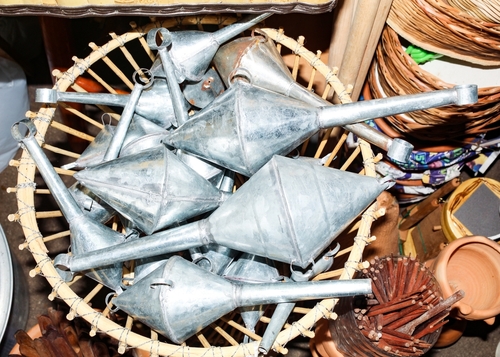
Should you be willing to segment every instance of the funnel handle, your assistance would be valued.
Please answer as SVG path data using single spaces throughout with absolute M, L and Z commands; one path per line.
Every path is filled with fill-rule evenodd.
M 165 48 L 171 44 L 172 42 L 172 38 L 171 34 L 169 30 L 165 28 L 156 28 L 151 30 L 150 30 L 147 35 L 147 43 L 150 49 L 154 50 L 158 50 L 161 48 Z M 159 33 L 161 36 L 161 43 L 159 44 L 157 43 L 158 35 Z
M 37 131 L 35 124 L 30 120 L 28 119 L 23 119 L 18 122 L 13 124 L 11 128 L 11 133 L 13 137 L 16 141 L 21 142 L 26 139 L 34 137 L 36 135 Z M 22 134 L 19 128 L 20 124 L 25 125 L 29 132 L 25 135 Z

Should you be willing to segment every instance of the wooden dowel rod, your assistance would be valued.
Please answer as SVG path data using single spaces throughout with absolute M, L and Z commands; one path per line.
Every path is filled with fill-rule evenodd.
M 101 51 L 102 55 L 101 59 L 105 62 L 108 66 L 123 82 L 131 90 L 132 90 L 134 86 L 133 84 L 117 66 L 106 56 L 106 52 L 102 47 L 98 47 L 95 43 L 91 42 L 89 45 L 93 51 Z

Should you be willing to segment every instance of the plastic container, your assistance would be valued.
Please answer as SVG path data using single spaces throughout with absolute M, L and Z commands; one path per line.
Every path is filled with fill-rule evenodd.
M 29 108 L 29 100 L 26 79 L 24 72 L 20 66 L 14 62 L 5 58 L 0 57 L 0 150 L 0 172 L 4 170 L 8 165 L 9 161 L 14 157 L 19 147 L 18 142 L 12 138 L 10 131 L 11 125 L 25 117 L 26 112 Z

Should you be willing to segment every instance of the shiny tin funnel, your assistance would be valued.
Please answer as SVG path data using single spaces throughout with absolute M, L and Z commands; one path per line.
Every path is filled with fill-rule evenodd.
M 296 301 L 310 300 L 368 294 L 371 293 L 371 279 L 363 279 L 286 283 L 236 284 L 209 272 L 178 256 L 173 256 L 165 264 L 129 288 L 113 300 L 113 304 L 131 316 L 149 326 L 175 343 L 180 344 L 208 325 L 236 308 L 240 307 Z
M 212 213 L 208 218 L 102 250 L 76 256 L 58 255 L 55 263 L 66 267 L 72 271 L 78 271 L 107 265 L 116 262 L 175 252 L 214 243 L 236 250 L 299 266 L 305 268 L 330 245 L 333 240 L 384 190 L 392 186 L 393 182 L 386 179 L 381 180 L 318 165 L 309 161 L 292 159 L 275 155 L 258 173 L 253 176 Z
M 253 84 L 302 101 L 316 107 L 333 105 L 295 81 L 272 40 L 259 36 L 236 39 L 220 47 L 214 58 L 214 65 L 228 87 L 232 76 L 237 74 L 244 75 Z M 408 161 L 413 148 L 411 144 L 401 139 L 393 139 L 371 127 L 363 123 L 346 124 L 344 127 L 358 136 L 387 151 L 389 157 L 395 161 L 404 162 Z
M 256 15 L 252 14 L 245 17 L 239 21 L 227 26 L 212 33 L 201 31 L 177 31 L 171 33 L 172 43 L 169 49 L 169 53 L 172 60 L 176 67 L 176 73 L 178 82 L 189 81 L 196 82 L 200 81 L 210 65 L 214 56 L 220 45 L 262 21 L 273 14 L 270 13 Z
M 62 168 L 67 169 L 77 168 L 81 169 L 99 164 L 103 161 L 107 149 L 111 141 L 115 131 L 115 126 L 109 125 L 104 125 L 103 129 L 98 133 L 94 139 L 81 154 L 79 158 L 72 163 L 63 166 Z M 131 143 L 145 136 L 157 133 L 165 136 L 166 130 L 154 123 L 138 115 L 134 115 L 129 126 L 120 151 L 120 157 L 126 147 Z M 157 144 L 160 143 L 158 139 Z
M 104 225 L 86 217 L 78 204 L 55 171 L 45 154 L 35 139 L 36 129 L 35 125 L 27 118 L 13 125 L 11 130 L 14 138 L 23 143 L 35 162 L 44 180 L 61 210 L 69 225 L 71 236 L 71 249 L 73 254 L 78 255 L 91 251 L 108 247 L 123 242 L 126 238 L 121 234 Z M 93 269 L 85 274 L 106 286 L 116 291 L 121 292 L 122 264 L 114 262 L 106 267 Z M 21 124 L 28 128 L 28 133 L 26 137 L 22 136 L 19 130 Z M 67 280 L 72 278 L 71 272 L 62 272 L 67 274 L 63 277 Z
M 189 167 L 182 162 L 169 150 L 162 144 L 154 148 L 106 162 L 86 169 L 75 174 L 75 178 L 142 231 L 148 234 L 214 209 L 223 201 L 223 194 L 215 187 Z
M 135 113 L 143 117 L 164 128 L 169 128 L 176 123 L 175 117 L 168 87 L 165 79 L 159 78 L 155 78 L 154 83 L 151 87 L 143 91 L 135 107 Z M 91 93 L 65 92 L 60 92 L 54 89 L 42 88 L 36 90 L 35 102 L 44 103 L 71 102 L 77 103 L 122 107 L 126 106 L 131 96 L 127 94 Z M 189 110 L 190 105 L 184 100 L 185 111 Z
M 360 122 L 372 118 L 382 117 L 395 114 L 452 104 L 464 105 L 477 101 L 477 85 L 463 85 L 448 89 L 417 94 L 338 105 L 319 107 L 314 107 L 301 101 L 237 80 L 233 85 L 209 105 L 192 117 L 192 119 L 166 136 L 165 143 L 193 154 L 247 176 L 251 176 L 275 155 L 286 155 L 320 129 Z

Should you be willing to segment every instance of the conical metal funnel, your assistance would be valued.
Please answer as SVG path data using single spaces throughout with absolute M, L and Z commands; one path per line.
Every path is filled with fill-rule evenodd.
M 74 177 L 81 183 L 145 233 L 150 234 L 178 222 L 184 221 L 190 218 L 217 208 L 223 200 L 223 196 L 221 192 L 193 170 L 182 162 L 169 150 L 164 145 L 106 162 L 76 173 Z
M 104 225 L 86 217 L 76 201 L 70 193 L 56 172 L 35 138 L 36 128 L 34 124 L 28 119 L 24 119 L 12 126 L 12 136 L 18 141 L 23 143 L 26 148 L 35 162 L 43 178 L 56 202 L 60 208 L 69 225 L 71 241 L 71 249 L 73 254 L 80 255 L 90 251 L 97 250 L 121 243 L 125 240 L 125 236 L 117 232 Z M 103 268 L 88 269 L 91 270 L 85 274 L 106 286 L 118 292 L 121 291 L 122 263 L 118 262 L 114 262 Z M 61 271 L 61 276 L 66 280 L 71 280 L 73 276 L 72 272 Z M 19 125 L 25 125 L 28 129 L 28 133 L 26 137 L 20 134 Z
M 68 188 L 69 193 L 70 193 L 78 204 L 85 216 L 90 219 L 101 223 L 105 223 L 109 221 L 116 212 L 108 205 L 104 202 L 87 188 L 82 186 L 77 182 Z
M 220 47 L 215 56 L 213 62 L 215 67 L 225 82 L 226 86 L 230 84 L 232 76 L 237 74 L 246 76 L 252 84 L 302 101 L 316 107 L 333 105 L 295 81 L 272 40 L 261 36 L 238 38 Z M 413 149 L 411 144 L 401 139 L 393 139 L 371 127 L 363 123 L 346 124 L 344 127 L 358 136 L 385 150 L 390 158 L 399 162 L 407 162 Z
M 101 131 L 96 135 L 94 139 L 86 148 L 81 154 L 78 159 L 71 163 L 62 166 L 63 169 L 72 169 L 74 168 L 81 169 L 98 164 L 98 163 L 102 162 L 105 153 L 108 147 L 115 130 L 115 126 L 105 124 Z
M 392 185 L 393 181 L 386 179 L 379 180 L 375 178 L 355 174 L 314 164 L 309 161 L 298 160 L 276 156 L 257 173 L 253 176 L 206 219 L 158 233 L 106 249 L 84 254 L 80 256 L 59 255 L 54 262 L 75 272 L 116 262 L 175 252 L 214 243 L 233 249 L 306 268 L 381 192 Z
M 99 164 L 104 160 L 104 156 L 109 146 L 115 131 L 115 126 L 109 125 L 106 124 L 82 153 L 79 158 L 72 163 L 63 166 L 61 167 L 66 169 L 77 168 L 81 169 Z M 120 155 L 125 154 L 126 156 L 125 148 L 129 148 L 129 144 L 133 145 L 135 141 L 147 135 L 157 134 L 163 136 L 167 133 L 165 129 L 154 123 L 138 115 L 134 115 L 129 126 L 120 151 Z M 156 144 L 160 143 L 159 139 Z
M 196 108 L 202 109 L 208 105 L 225 90 L 224 84 L 219 75 L 213 68 L 209 68 L 203 77 L 199 82 L 184 82 L 182 86 L 183 88 L 183 93 L 187 101 Z
M 176 122 L 169 90 L 165 79 L 161 78 L 155 78 L 154 84 L 148 89 L 143 91 L 135 107 L 135 113 L 166 129 L 172 127 Z M 126 94 L 92 93 L 64 92 L 60 92 L 53 89 L 41 88 L 36 90 L 36 102 L 46 103 L 69 102 L 98 105 L 104 105 L 121 107 L 125 107 L 131 96 Z M 185 111 L 189 110 L 190 105 L 184 100 Z
M 247 176 L 251 176 L 276 154 L 285 155 L 319 130 L 325 128 L 344 125 L 379 117 L 451 104 L 470 104 L 477 100 L 477 85 L 462 85 L 449 89 L 410 95 L 331 106 L 317 107 L 247 83 L 242 80 L 236 80 L 231 87 L 186 123 L 166 136 L 165 143 L 206 159 Z
M 361 279 L 291 283 L 234 284 L 227 280 L 209 272 L 178 256 L 173 256 L 162 266 L 132 286 L 113 300 L 114 305 L 176 343 L 180 344 L 206 326 L 238 307 L 284 302 L 310 300 L 366 294 L 371 293 L 371 279 Z
M 209 67 L 213 57 L 221 44 L 225 42 L 262 21 L 271 15 L 271 12 L 257 15 L 249 15 L 237 22 L 227 26 L 213 33 L 198 31 L 177 31 L 171 33 L 172 39 L 172 43 L 169 52 L 172 59 L 176 67 L 176 74 L 179 83 L 186 81 L 199 82 Z

